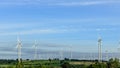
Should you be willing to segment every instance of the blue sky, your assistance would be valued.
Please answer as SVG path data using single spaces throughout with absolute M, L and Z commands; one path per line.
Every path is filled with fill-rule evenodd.
M 23 48 L 26 47 L 30 48 L 34 44 L 34 40 L 37 40 L 39 44 L 39 49 L 43 49 L 44 51 L 44 46 L 47 51 L 47 49 L 54 50 L 58 50 L 62 48 L 66 48 L 66 50 L 69 50 L 69 47 L 72 46 L 72 50 L 76 52 L 97 52 L 97 41 L 99 36 L 101 36 L 103 41 L 103 51 L 104 53 L 106 49 L 110 52 L 116 52 L 118 47 L 118 43 L 120 39 L 120 12 L 120 1 L 118 0 L 59 0 L 61 1 L 55 0 L 6 0 L 1 0 L 0 3 L 0 43 L 1 41 L 0 47 L 4 47 L 0 51 L 5 53 L 9 53 L 6 50 L 6 46 L 9 50 L 9 48 L 13 49 L 13 52 L 12 50 L 8 51 L 12 53 L 14 52 L 14 48 L 16 45 L 17 36 L 19 35 L 23 43 Z

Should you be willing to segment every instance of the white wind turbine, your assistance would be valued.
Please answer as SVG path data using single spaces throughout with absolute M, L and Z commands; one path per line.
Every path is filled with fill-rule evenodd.
M 101 62 L 102 62 L 102 39 L 103 38 L 99 37 L 98 42 L 98 61 Z
M 118 51 L 120 51 L 120 40 L 118 44 L 119 46 L 118 47 Z M 120 54 L 119 56 L 119 63 L 120 61 Z
M 37 56 L 38 58 L 37 53 L 37 41 L 35 39 L 35 42 L 33 46 L 34 50 L 34 60 L 37 60 Z
M 108 50 L 104 51 L 106 52 L 106 60 L 108 61 L 109 60 L 108 57 Z
M 72 45 L 70 45 L 70 59 L 74 58 L 73 57 L 72 52 Z
M 21 52 L 22 44 L 20 39 L 19 38 L 18 36 L 17 41 L 17 45 L 18 53 L 17 51 L 18 57 L 18 62 L 21 63 Z
M 59 53 L 60 53 L 60 59 L 63 60 L 63 50 L 61 49 Z

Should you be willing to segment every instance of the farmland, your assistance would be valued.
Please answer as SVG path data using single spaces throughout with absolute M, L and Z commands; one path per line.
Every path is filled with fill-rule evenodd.
M 22 60 L 21 64 L 20 62 L 19 64 L 17 60 L 0 60 L 0 68 L 119 68 L 119 63 L 118 59 L 111 59 L 107 62 L 108 61 L 104 61 L 100 63 L 96 60 L 72 60 L 66 59 L 68 60 L 64 59 L 66 60 L 60 60 L 56 59 L 58 60 L 54 59 L 42 60 L 32 60 L 26 59 L 28 60 Z

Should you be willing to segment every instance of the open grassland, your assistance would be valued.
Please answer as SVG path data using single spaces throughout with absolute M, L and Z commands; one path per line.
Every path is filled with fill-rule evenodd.
M 89 65 L 94 63 L 95 62 L 86 61 L 82 62 L 84 61 L 77 61 L 63 60 L 23 60 L 21 64 L 23 68 L 35 68 L 33 67 L 37 68 L 35 67 L 40 68 L 62 68 L 61 65 L 65 62 L 67 62 L 71 64 L 72 65 L 83 65 L 84 64 L 88 66 Z M 12 62 L 14 61 L 5 61 L 10 63 L 4 63 L 0 64 L 0 68 L 17 68 L 17 61 Z
M 120 64 L 118 59 L 110 59 L 108 62 L 104 61 L 100 63 L 98 61 L 94 60 L 54 60 L 48 59 L 50 60 L 22 60 L 21 64 L 20 62 L 19 64 L 17 60 L 13 61 L 9 60 L 2 60 L 2 62 L 0 62 L 0 68 L 120 68 Z

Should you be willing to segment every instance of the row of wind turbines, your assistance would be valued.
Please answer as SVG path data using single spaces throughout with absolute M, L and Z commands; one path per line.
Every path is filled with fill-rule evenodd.
M 17 48 L 16 46 L 17 50 L 18 58 L 18 62 L 21 63 L 21 60 L 22 56 L 21 58 L 22 51 L 21 53 L 22 43 L 19 37 L 17 37 Z M 37 45 L 37 41 L 35 39 L 35 42 L 33 46 L 34 50 L 34 60 L 37 60 L 38 59 L 38 55 L 37 51 L 38 53 Z M 62 61 L 63 57 L 63 53 L 62 48 L 59 53 L 60 53 L 60 58 Z M 70 59 L 72 59 L 72 49 L 71 51 L 72 47 L 70 47 Z
M 100 37 L 98 38 L 98 62 L 102 62 L 103 59 L 102 59 L 102 38 Z M 108 50 L 105 51 L 106 52 L 106 59 L 107 61 L 110 59 L 108 58 Z M 118 47 L 118 51 L 120 51 L 120 40 L 119 43 L 118 43 L 119 47 Z M 119 55 L 119 62 L 120 62 L 120 55 Z M 114 57 L 112 57 L 114 59 Z M 116 57 L 115 58 L 116 58 Z
M 102 62 L 103 58 L 102 60 L 102 38 L 100 36 L 98 39 L 98 61 L 101 62 Z M 17 50 L 18 58 L 19 64 L 21 61 L 22 56 L 21 58 L 21 56 L 22 52 L 21 54 L 22 43 L 19 37 L 17 39 L 17 48 L 18 52 Z M 38 52 L 37 45 L 37 41 L 35 39 L 35 42 L 33 46 L 34 48 L 34 60 L 37 60 L 38 57 L 37 52 Z M 62 48 L 59 54 L 60 54 L 60 59 L 63 59 L 63 53 Z M 72 47 L 70 47 L 70 58 L 71 60 L 73 56 L 72 51 L 72 49 L 71 51 Z M 106 60 L 108 58 L 107 54 L 106 55 Z M 119 45 L 120 47 L 120 43 L 119 41 Z M 117 49 L 120 50 L 120 48 Z M 108 51 L 105 52 L 107 53 Z M 120 58 L 119 57 L 119 59 L 120 59 Z

